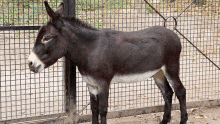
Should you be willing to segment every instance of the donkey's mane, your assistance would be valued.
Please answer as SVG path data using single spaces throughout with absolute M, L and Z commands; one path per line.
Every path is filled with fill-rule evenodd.
M 98 30 L 85 22 L 77 18 L 73 17 L 63 17 L 63 19 L 68 21 L 75 27 L 81 27 L 94 30 Z

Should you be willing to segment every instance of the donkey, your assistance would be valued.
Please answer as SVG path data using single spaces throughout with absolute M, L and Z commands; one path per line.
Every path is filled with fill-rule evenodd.
M 50 7 L 46 0 L 45 3 L 46 11 L 50 18 L 50 20 L 40 28 L 31 53 L 28 58 L 30 70 L 36 73 L 40 72 L 44 69 L 52 65 L 60 58 L 64 56 L 69 56 L 69 59 L 77 66 L 83 78 L 86 82 L 90 93 L 90 97 L 92 114 L 92 124 L 98 124 L 98 117 L 100 114 L 101 120 L 101 124 L 106 124 L 106 119 L 108 104 L 109 89 L 111 82 L 119 82 L 129 83 L 141 81 L 150 77 L 154 79 L 156 84 L 161 91 L 165 102 L 163 119 L 159 124 L 167 124 L 171 118 L 171 110 L 173 90 L 170 85 L 171 84 L 178 99 L 180 104 L 181 116 L 181 120 L 180 124 L 186 124 L 188 117 L 186 109 L 186 91 L 179 77 L 179 61 L 181 49 L 181 45 L 179 37 L 172 31 L 162 26 L 155 26 L 143 30 L 130 32 L 114 31 L 115 30 L 105 29 L 99 30 L 74 17 L 62 17 L 64 9 L 64 5 L 62 2 L 55 12 Z

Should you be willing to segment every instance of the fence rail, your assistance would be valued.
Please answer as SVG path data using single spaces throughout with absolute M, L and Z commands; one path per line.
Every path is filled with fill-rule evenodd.
M 220 41 L 219 43 L 220 31 L 219 27 L 220 21 L 220 3 L 216 0 L 207 0 L 206 2 L 195 0 L 188 1 L 182 0 L 171 1 L 155 0 L 108 0 L 104 1 L 94 0 L 63 0 L 64 4 L 70 7 L 65 9 L 65 16 L 74 16 L 86 22 L 99 29 L 105 28 L 109 28 L 113 30 L 128 31 L 140 30 L 155 25 L 163 25 L 166 20 L 166 27 L 174 31 L 180 36 L 182 45 L 182 51 L 180 61 L 180 76 L 183 83 L 187 90 L 187 107 L 191 107 L 219 105 L 220 93 Z M 29 71 L 26 60 L 30 52 L 40 26 L 48 20 L 45 9 L 43 5 L 43 0 L 35 1 L 19 1 L 9 0 L 7 1 L 0 1 L 1 8 L 0 9 L 0 61 L 1 78 L 0 99 L 0 122 L 9 123 L 15 123 L 23 121 L 43 120 L 45 122 L 52 118 L 59 119 L 56 121 L 49 121 L 54 123 L 59 122 L 70 114 L 76 112 L 72 110 L 81 111 L 89 102 L 89 94 L 86 85 L 78 71 L 69 60 L 61 59 L 53 66 L 45 70 L 39 74 L 34 74 Z M 152 79 L 148 79 L 134 84 L 123 84 L 113 83 L 110 88 L 109 105 L 109 113 L 108 118 L 126 116 L 134 114 L 143 114 L 153 112 L 162 111 L 164 102 L 160 92 Z M 79 122 L 90 121 L 90 104 L 85 110 L 80 113 Z M 61 0 L 50 0 L 49 3 L 55 9 L 60 4 Z M 177 100 L 173 97 L 174 109 L 178 109 Z M 75 104 L 77 108 L 69 108 Z
M 40 26 L 2 26 L 1 25 L 0 30 L 39 30 Z

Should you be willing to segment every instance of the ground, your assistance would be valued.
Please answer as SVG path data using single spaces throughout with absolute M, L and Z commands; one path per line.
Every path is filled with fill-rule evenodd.
M 208 107 L 192 108 L 187 110 L 188 112 L 189 120 L 188 118 L 187 124 L 220 124 L 220 106 L 217 106 L 213 107 Z M 146 114 L 134 116 L 124 117 L 120 118 L 108 119 L 108 124 L 159 124 L 160 120 L 161 121 L 163 113 L 161 111 L 160 113 L 156 113 Z M 178 124 L 180 120 L 180 111 L 178 110 L 174 110 L 171 115 L 172 117 L 170 124 Z M 88 123 L 80 123 L 83 124 L 91 124 L 91 122 L 86 122 Z

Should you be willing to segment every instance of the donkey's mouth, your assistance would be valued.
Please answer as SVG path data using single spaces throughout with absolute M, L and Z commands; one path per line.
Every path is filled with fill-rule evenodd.
M 37 66 L 36 69 L 33 65 L 32 67 L 30 63 L 29 66 L 29 68 L 32 72 L 37 73 L 38 73 L 40 68 L 41 68 L 41 65 Z
M 39 70 L 41 67 L 41 65 L 40 65 L 36 67 L 34 73 L 37 73 L 41 70 Z

